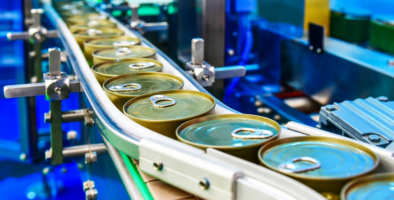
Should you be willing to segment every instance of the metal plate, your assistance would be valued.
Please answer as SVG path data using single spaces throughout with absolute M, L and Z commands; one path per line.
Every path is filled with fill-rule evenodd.
M 394 174 L 390 173 L 382 173 L 384 174 L 379 174 L 367 176 L 360 178 L 354 180 L 348 183 L 343 189 L 341 193 L 341 199 L 346 200 L 356 200 L 360 199 L 367 200 L 385 200 L 394 199 Z

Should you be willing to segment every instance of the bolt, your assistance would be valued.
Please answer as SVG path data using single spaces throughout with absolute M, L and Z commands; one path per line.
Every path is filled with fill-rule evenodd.
M 388 62 L 389 67 L 390 66 L 394 66 L 394 59 L 390 59 Z
M 37 83 L 37 77 L 35 76 L 34 75 L 31 79 L 31 83 Z
M 50 167 L 45 167 L 46 168 L 43 168 L 42 172 L 45 176 L 46 175 L 50 172 Z
M 27 155 L 23 153 L 21 154 L 20 154 L 19 158 L 21 161 L 25 161 L 27 159 Z
M 319 48 L 318 47 L 316 51 L 318 52 L 316 53 L 321 53 L 323 51 Z
M 77 132 L 72 130 L 72 131 L 67 132 L 67 140 L 72 140 L 76 139 L 77 135 Z
M 310 47 L 309 45 L 309 49 L 312 50 L 315 48 L 311 45 Z
M 378 101 L 384 102 L 388 102 L 388 98 L 384 96 L 380 96 L 379 98 L 378 96 Z
M 269 108 L 261 107 L 262 108 L 258 108 L 257 111 L 259 114 L 269 114 L 273 111 Z
M 159 160 L 155 161 L 153 164 L 153 168 L 158 171 L 161 171 L 163 168 L 163 163 Z
M 376 143 L 380 141 L 380 136 L 379 136 L 375 134 L 372 134 L 368 136 L 368 138 L 371 142 Z
M 97 153 L 95 152 L 87 152 L 89 153 L 85 153 L 85 164 L 92 164 L 92 163 L 97 161 Z
M 93 200 L 97 199 L 97 195 L 98 193 L 96 189 L 89 189 L 85 191 L 86 199 L 87 200 Z
M 259 100 L 256 100 L 255 102 L 255 106 L 258 107 L 262 106 L 263 104 L 263 102 Z
M 233 49 L 229 49 L 228 51 L 228 55 L 231 56 L 233 56 L 235 52 L 234 51 Z
M 206 74 L 202 76 L 202 80 L 207 81 L 209 80 L 209 76 L 210 75 Z
M 199 183 L 200 188 L 203 190 L 209 189 L 210 183 L 209 185 L 209 180 L 206 178 L 202 178 Z
M 333 105 L 327 105 L 326 108 L 326 110 L 330 111 L 334 111 L 338 109 Z
M 45 152 L 45 159 L 46 161 L 50 161 L 52 156 L 52 150 L 51 149 L 46 151 Z
M 274 120 L 278 121 L 281 120 L 281 116 L 277 114 L 275 115 L 274 116 Z
M 57 95 L 58 94 L 61 92 L 61 88 L 60 87 L 56 87 L 55 89 L 54 87 L 54 91 Z

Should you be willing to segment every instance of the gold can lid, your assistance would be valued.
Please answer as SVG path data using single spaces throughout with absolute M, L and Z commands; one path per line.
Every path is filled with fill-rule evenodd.
M 214 108 L 215 104 L 214 98 L 205 93 L 187 90 L 174 90 L 170 91 L 156 92 L 137 97 L 127 102 L 124 107 L 124 113 L 132 119 L 152 123 L 158 123 L 169 122 L 182 121 L 197 117 L 205 114 Z
M 97 27 L 101 25 L 101 26 L 108 25 L 106 26 L 112 25 L 110 26 L 116 27 L 116 24 L 106 19 L 90 19 L 90 17 L 85 17 L 83 18 L 75 18 L 67 19 L 66 21 L 70 23 L 70 27 L 74 26 L 89 27 L 93 28 Z
M 139 58 L 143 58 L 155 56 L 156 50 L 153 49 L 148 47 L 138 46 L 130 46 L 128 47 L 110 48 L 104 49 L 100 49 L 93 52 L 93 56 L 95 57 L 107 59 L 114 59 L 114 60 L 118 59 Z
M 176 132 L 177 138 L 186 143 L 190 143 L 194 145 L 206 148 L 227 149 L 238 149 L 248 147 L 259 146 L 278 137 L 280 132 L 280 125 L 276 122 L 268 118 L 253 115 L 243 114 L 224 114 L 220 115 L 213 115 L 202 117 L 188 121 L 179 126 Z
M 157 72 L 162 70 L 163 65 L 159 62 L 151 59 L 135 58 L 136 59 L 131 59 L 119 61 L 109 61 L 100 63 L 93 65 L 92 70 L 96 73 L 106 76 L 120 75 L 133 73 L 146 72 Z
M 124 96 L 133 97 L 155 92 L 171 90 L 177 90 L 183 88 L 183 80 L 176 76 L 169 74 L 162 73 L 158 72 L 143 72 L 139 73 L 128 74 L 122 75 L 111 78 L 104 82 L 104 90 L 116 95 L 120 96 Z
M 341 192 L 341 200 L 361 200 L 359 199 L 367 200 L 385 200 L 394 199 L 394 173 L 380 173 L 382 174 L 377 174 L 366 176 L 361 177 L 354 180 L 350 182 L 345 185 Z
M 89 28 L 91 29 L 81 30 L 77 30 L 72 33 L 76 36 L 89 37 L 95 38 L 96 37 L 101 37 L 116 36 L 124 34 L 125 33 L 121 30 L 116 28 Z
M 93 39 L 87 40 L 85 41 L 85 45 L 89 45 L 102 48 L 122 47 L 127 47 L 136 45 L 140 44 L 141 40 L 139 38 L 126 36 L 117 36 L 119 37 L 115 37 L 103 39 Z
M 365 174 L 375 169 L 380 159 L 369 149 L 361 145 L 345 140 L 334 138 L 309 136 L 307 137 L 299 137 L 287 138 L 271 142 L 263 146 L 259 152 L 259 158 L 263 165 L 292 177 L 307 179 L 330 180 L 347 179 Z

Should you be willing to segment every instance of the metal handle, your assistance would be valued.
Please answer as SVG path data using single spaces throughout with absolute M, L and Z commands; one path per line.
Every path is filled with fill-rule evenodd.
M 193 39 L 192 40 L 192 60 L 191 60 L 193 65 L 203 65 L 204 63 L 204 40 L 201 38 L 195 38 Z
M 130 68 L 134 70 L 140 70 L 153 67 L 156 65 L 154 62 L 143 62 L 139 63 L 134 63 L 129 65 L 129 69 Z
M 176 104 L 176 100 L 173 99 L 165 96 L 163 95 L 155 95 L 150 97 L 150 100 L 154 107 L 159 108 L 167 107 L 172 106 Z M 166 104 L 162 104 L 160 105 L 156 103 L 160 101 L 170 101 L 171 103 Z
M 116 52 L 116 55 L 121 56 L 128 55 L 132 53 L 132 50 L 126 47 L 120 47 L 122 48 L 118 48 Z
M 250 128 L 240 128 L 233 130 L 231 134 L 233 136 L 231 137 L 242 139 L 263 139 L 268 138 L 273 136 L 273 132 L 269 130 L 256 129 Z M 251 133 L 251 134 L 246 135 L 242 135 L 236 134 L 242 131 L 252 132 Z
M 141 90 L 142 86 L 140 84 L 136 83 L 129 83 L 127 84 L 117 85 L 109 87 L 109 90 L 116 92 L 122 92 L 133 91 L 137 91 Z
M 133 41 L 129 41 L 123 40 L 121 41 L 117 41 L 113 42 L 113 46 L 117 47 L 118 46 L 129 46 L 134 45 L 137 43 Z
M 286 173 L 297 173 L 304 172 L 320 168 L 321 166 L 321 165 L 320 161 L 310 157 L 296 157 L 289 161 L 283 163 L 279 165 L 279 170 Z M 298 166 L 294 164 L 299 161 L 305 161 L 313 163 L 315 165 L 307 166 Z
M 104 33 L 100 30 L 94 29 L 89 29 L 85 32 L 90 36 L 100 35 Z

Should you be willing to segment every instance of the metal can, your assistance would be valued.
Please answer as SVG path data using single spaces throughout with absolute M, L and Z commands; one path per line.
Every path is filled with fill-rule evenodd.
M 76 18 L 74 19 L 79 18 L 83 19 L 84 18 L 88 18 L 92 17 L 92 18 L 101 16 L 101 14 L 97 12 L 93 11 L 89 11 L 84 13 L 85 12 L 78 13 L 78 12 L 73 14 L 72 12 L 68 11 L 62 11 L 64 12 L 59 12 L 59 15 L 64 19 L 67 21 L 67 19 Z
M 140 44 L 142 41 L 138 38 L 126 36 L 119 36 L 117 37 L 110 38 L 104 39 L 93 39 L 87 40 L 84 42 L 84 46 L 85 54 L 86 58 L 91 60 L 92 58 L 92 53 L 97 50 L 100 49 L 105 48 L 124 47 L 128 47 Z
M 175 133 L 178 126 L 182 124 L 182 123 L 191 119 L 205 115 L 214 108 L 215 104 L 214 98 L 205 93 L 187 90 L 173 90 L 171 91 L 167 91 L 152 93 L 140 96 L 130 100 L 124 105 L 123 110 L 125 115 L 137 123 L 156 132 L 171 138 L 176 139 Z
M 111 28 L 115 28 L 116 26 L 116 24 L 107 20 L 91 20 L 87 22 L 82 22 L 74 23 L 70 25 L 70 31 L 73 32 L 79 30 L 86 30 L 91 28 L 98 29 Z
M 94 8 L 90 7 L 83 7 L 79 8 L 70 10 L 59 10 L 58 13 L 62 18 L 66 18 L 76 16 L 84 16 L 94 14 L 99 15 L 99 14 Z
M 78 16 L 74 16 L 66 18 L 64 20 L 68 26 L 73 25 L 81 25 L 86 24 L 90 21 L 95 20 L 100 20 L 98 21 L 104 20 L 108 20 L 108 17 L 104 15 L 89 15 L 83 16 L 85 15 L 80 16 L 76 15 Z
M 83 30 L 79 30 L 72 32 L 79 45 L 82 50 L 83 48 L 83 42 L 88 39 L 94 39 L 105 38 L 123 35 L 124 33 L 125 32 L 121 30 L 116 28 L 110 28 L 96 29 L 90 28 L 92 29 Z
M 142 72 L 140 73 L 126 74 L 114 77 L 109 79 L 104 82 L 103 87 L 106 94 L 119 110 L 123 111 L 123 107 L 127 101 L 138 96 L 146 94 L 151 93 L 170 90 L 177 90 L 182 88 L 184 83 L 182 79 L 176 76 L 169 74 L 157 72 Z
M 281 128 L 279 124 L 271 119 L 259 116 L 244 114 L 223 114 L 221 115 L 214 115 L 206 116 L 188 121 L 179 126 L 176 131 L 176 138 L 182 142 L 201 149 L 213 148 L 258 164 L 259 161 L 256 155 L 257 155 L 259 148 L 266 143 L 275 139 L 279 136 Z
M 361 177 L 347 183 L 341 192 L 341 200 L 358 200 L 360 199 L 365 200 L 380 200 L 387 199 L 385 200 L 394 199 L 394 173 L 383 173 Z
M 163 64 L 159 62 L 151 59 L 136 58 L 134 59 L 130 59 L 119 61 L 108 61 L 93 65 L 92 70 L 95 76 L 101 85 L 108 79 L 119 75 L 135 73 L 144 72 L 158 72 L 162 71 Z
M 339 199 L 340 190 L 349 180 L 371 172 L 378 166 L 379 159 L 375 153 L 369 149 L 359 144 L 346 140 L 336 138 L 324 137 L 309 136 L 305 137 L 295 137 L 282 139 L 271 142 L 265 145 L 260 149 L 258 154 L 261 164 L 271 169 L 293 178 L 305 184 L 330 199 Z
M 100 49 L 92 52 L 93 58 L 93 63 L 95 64 L 106 61 L 110 61 L 127 59 L 134 58 L 148 58 L 155 59 L 156 50 L 148 47 L 138 46 L 131 46 L 127 47 L 112 48 Z

